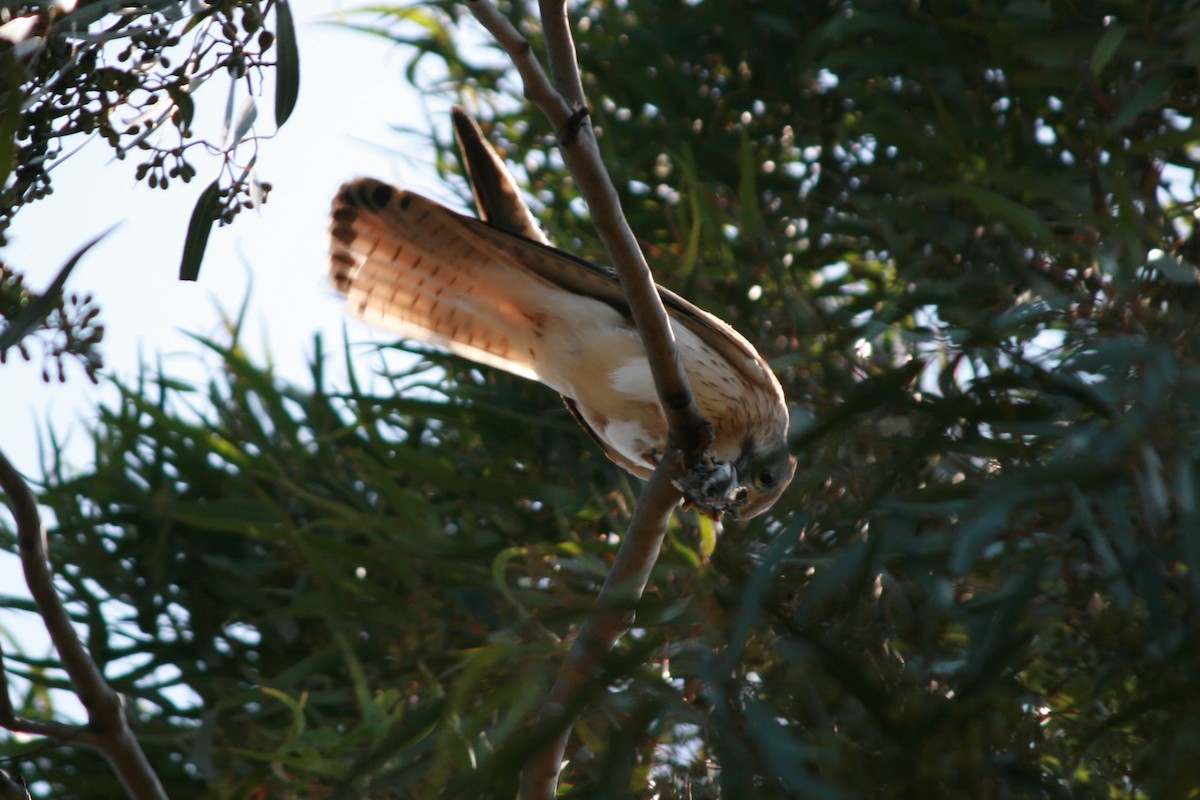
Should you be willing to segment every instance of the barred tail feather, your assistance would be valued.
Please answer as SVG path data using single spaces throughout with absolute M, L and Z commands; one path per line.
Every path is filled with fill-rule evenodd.
M 385 327 L 408 338 L 443 347 L 463 357 L 531 379 L 539 378 L 536 367 L 537 339 L 544 334 L 537 309 L 546 302 L 546 293 L 556 291 L 541 279 L 498 257 L 491 248 L 477 246 L 452 212 L 420 196 L 371 179 L 360 179 L 344 185 L 334 200 L 330 239 L 331 277 L 336 288 L 347 295 L 350 311 L 369 323 Z

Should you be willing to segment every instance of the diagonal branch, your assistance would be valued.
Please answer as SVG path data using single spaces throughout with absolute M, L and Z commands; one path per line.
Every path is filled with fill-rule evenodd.
M 625 538 L 599 594 L 592 614 L 578 632 L 539 713 L 536 726 L 549 735 L 548 743 L 531 759 L 522 776 L 521 800 L 550 800 L 555 796 L 560 768 L 573 723 L 567 712 L 573 701 L 594 679 L 604 658 L 633 622 L 633 609 L 643 594 L 679 495 L 670 484 L 670 471 L 659 467 L 651 477 L 639 498 Z
M 468 8 L 507 52 L 522 78 L 526 97 L 544 112 L 556 129 L 564 160 L 590 209 L 592 221 L 616 269 L 648 358 L 657 393 L 670 427 L 664 457 L 643 491 L 616 559 L 597 598 L 595 611 L 578 633 L 537 718 L 536 725 L 549 741 L 527 764 L 522 779 L 521 800 L 550 800 L 555 796 L 561 764 L 574 720 L 569 710 L 608 653 L 633 622 L 632 610 L 643 594 L 673 510 L 681 495 L 672 483 L 711 444 L 711 430 L 699 412 L 679 356 L 667 315 L 645 259 L 623 214 L 616 190 L 602 162 L 587 111 L 564 0 L 541 0 L 542 22 L 555 84 L 550 84 L 529 43 L 488 0 L 468 0 Z
M 45 722 L 18 717 L 13 706 L 7 673 L 3 663 L 4 655 L 2 647 L 0 647 L 0 726 L 10 731 L 46 737 L 66 742 L 80 742 L 90 735 L 86 727 L 54 722 Z
M 692 458 L 698 458 L 711 441 L 707 424 L 698 410 L 680 360 L 666 313 L 646 261 L 622 211 L 617 192 L 603 164 L 582 97 L 582 89 L 564 2 L 542 2 L 543 24 L 557 85 L 552 85 L 525 38 L 489 0 L 468 0 L 468 8 L 508 54 L 522 78 L 525 96 L 546 115 L 558 134 L 562 155 L 590 211 L 594 226 L 608 253 L 625 292 L 654 376 L 657 392 L 669 425 L 669 443 Z M 573 95 L 578 95 L 578 103 L 570 102 Z
M 16 523 L 19 549 L 27 584 L 74 690 L 88 713 L 87 726 L 67 726 L 54 723 L 39 723 L 14 717 L 6 679 L 0 666 L 0 686 L 4 691 L 0 703 L 0 724 L 12 730 L 38 734 L 74 742 L 99 751 L 106 757 L 133 800 L 167 800 L 163 788 L 130 729 L 119 695 L 108 684 L 74 629 L 64 605 L 53 584 L 43 528 L 34 495 L 26 482 L 4 454 L 0 451 L 0 485 Z
M 547 48 L 547 56 L 555 88 L 573 108 L 585 107 L 586 100 L 577 63 L 574 43 L 566 8 L 566 0 L 539 0 L 539 7 Z

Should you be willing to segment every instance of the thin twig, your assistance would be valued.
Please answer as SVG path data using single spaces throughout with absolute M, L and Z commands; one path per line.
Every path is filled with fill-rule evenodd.
M 86 739 L 90 734 L 86 727 L 54 722 L 32 720 L 17 716 L 13 707 L 7 673 L 4 667 L 4 653 L 0 647 L 0 726 L 14 732 L 42 736 L 68 742 L 77 742 Z
M 689 458 L 698 458 L 710 442 L 707 425 L 696 404 L 679 358 L 667 316 L 644 257 L 622 211 L 616 190 L 604 167 L 590 122 L 551 84 L 526 39 L 488 0 L 468 0 L 468 8 L 508 54 L 522 77 L 525 96 L 545 114 L 557 132 L 564 160 L 590 210 L 595 228 L 619 276 L 650 364 L 659 398 L 667 417 L 670 440 Z M 552 15 L 542 22 L 556 70 L 570 69 L 574 76 L 555 75 L 559 83 L 583 94 L 563 4 L 546 3 L 543 12 Z M 562 31 L 567 31 L 567 41 L 561 41 Z
M 577 65 L 576 53 L 566 8 L 566 0 L 539 0 L 542 25 L 547 45 L 547 58 L 555 87 L 561 96 L 574 108 L 585 107 L 586 99 L 582 84 L 582 77 Z
M 697 407 L 678 353 L 669 321 L 648 266 L 621 209 L 617 192 L 602 162 L 589 119 L 564 0 L 540 0 L 542 22 L 555 83 L 552 87 L 525 37 L 487 0 L 469 0 L 467 6 L 509 55 L 522 78 L 526 97 L 544 112 L 556 129 L 563 157 L 591 213 L 593 223 L 618 274 L 649 361 L 656 389 L 670 428 L 663 458 L 640 496 L 618 555 L 598 596 L 594 612 L 577 635 L 535 722 L 551 738 L 524 768 L 521 789 L 521 800 L 550 800 L 555 796 L 561 764 L 574 720 L 567 711 L 598 670 L 602 660 L 632 624 L 632 611 L 641 597 L 658 554 L 672 512 L 681 495 L 672 483 L 711 444 L 711 431 Z
M 87 726 L 64 726 L 54 723 L 39 723 L 14 718 L 5 678 L 0 709 L 6 716 L 0 723 L 11 729 L 63 739 L 98 750 L 107 758 L 133 800 L 166 800 L 167 795 L 130 729 L 119 695 L 108 684 L 81 641 L 54 586 L 43 529 L 35 498 L 26 481 L 0 451 L 0 485 L 16 523 L 20 556 L 29 589 L 75 692 L 88 713 Z
M 489 0 L 468 0 L 467 6 L 474 16 L 488 31 L 509 56 L 522 79 L 525 97 L 548 117 L 556 132 L 564 131 L 575 109 L 557 92 L 547 78 L 533 52 L 530 44 L 498 9 Z

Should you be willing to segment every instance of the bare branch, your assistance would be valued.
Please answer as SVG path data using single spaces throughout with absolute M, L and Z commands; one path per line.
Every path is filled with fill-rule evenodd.
M 547 47 L 547 54 L 551 72 L 557 90 L 573 108 L 585 107 L 586 100 L 578 67 L 573 39 L 566 8 L 566 0 L 539 0 L 539 6 Z
M 54 587 L 43 529 L 35 498 L 25 481 L 4 454 L 0 451 L 0 484 L 16 523 L 19 549 L 28 586 L 77 696 L 88 712 L 87 727 L 64 726 L 15 719 L 5 679 L 0 711 L 5 714 L 4 724 L 11 729 L 64 739 L 98 750 L 106 757 L 134 800 L 167 800 L 163 788 L 130 729 L 119 695 L 110 687 L 75 631 L 61 599 Z
M 525 97 L 546 115 L 560 137 L 567 128 L 575 109 L 555 90 L 532 51 L 531 45 L 498 9 L 489 0 L 468 0 L 467 5 L 472 14 L 488 31 L 509 56 L 522 79 Z
M 575 698 L 593 678 L 602 660 L 631 625 L 634 607 L 645 589 L 678 497 L 670 481 L 671 470 L 659 468 L 651 477 L 639 498 L 624 541 L 597 599 L 592 615 L 577 634 L 538 716 L 536 726 L 548 726 L 553 729 L 552 737 L 527 765 L 523 775 L 520 796 L 523 800 L 552 800 L 555 796 L 560 766 L 570 733 L 573 721 L 565 712 Z
M 672 485 L 711 443 L 712 432 L 697 408 L 664 308 L 645 258 L 624 216 L 615 187 L 605 169 L 586 110 L 586 104 L 564 0 L 540 0 L 543 26 L 555 85 L 551 86 L 527 39 L 487 0 L 469 0 L 467 6 L 509 55 L 522 78 L 526 97 L 543 111 L 555 127 L 563 157 L 591 213 L 593 223 L 617 271 L 650 364 L 656 390 L 670 429 L 662 460 L 641 495 L 618 556 L 598 596 L 595 611 L 577 635 L 535 723 L 552 734 L 547 745 L 533 757 L 522 775 L 522 800 L 551 800 L 555 796 L 561 763 L 573 722 L 569 710 L 604 658 L 632 623 L 632 610 L 641 597 L 658 554 L 669 519 L 681 493 Z
M 585 106 L 573 107 L 549 81 L 526 39 L 488 0 L 468 0 L 468 8 L 510 56 L 522 78 L 526 97 L 545 114 L 557 131 L 564 160 L 591 212 L 593 224 L 613 263 L 630 304 L 632 315 L 643 341 L 660 400 L 668 420 L 671 441 L 690 459 L 700 457 L 712 436 L 697 407 L 679 357 L 667 317 L 648 266 L 620 206 L 618 195 L 602 162 L 592 127 L 585 114 L 575 113 Z M 558 53 L 554 58 L 557 83 L 583 95 L 564 5 L 547 2 L 542 12 L 552 15 L 543 21 L 549 51 Z M 565 30 L 566 41 L 560 41 Z
M 48 737 L 64 741 L 78 741 L 86 738 L 89 734 L 85 727 L 53 722 L 45 722 L 18 717 L 13 706 L 7 674 L 4 665 L 4 652 L 0 646 L 0 727 L 16 732 Z

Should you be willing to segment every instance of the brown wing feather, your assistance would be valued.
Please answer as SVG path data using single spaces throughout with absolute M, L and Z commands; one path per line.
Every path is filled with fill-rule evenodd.
M 486 242 L 549 282 L 574 292 L 601 300 L 628 317 L 631 313 L 618 279 L 613 271 L 599 267 L 565 252 L 461 215 L 453 214 L 454 221 L 470 230 L 481 242 Z M 685 325 L 703 341 L 719 353 L 750 381 L 761 382 L 771 369 L 749 342 L 726 323 L 664 287 L 656 285 L 669 316 Z
M 552 247 L 457 213 L 412 192 L 403 191 L 372 179 L 360 179 L 343 186 L 334 202 L 334 222 L 332 226 L 331 271 L 336 287 L 354 297 L 350 274 L 362 275 L 362 253 L 349 253 L 349 245 L 366 227 L 376 239 L 405 243 L 439 240 L 425 248 L 425 255 L 449 263 L 462 263 L 464 252 L 487 264 L 524 267 L 520 271 L 576 294 L 600 300 L 629 319 L 629 305 L 615 273 Z M 724 358 L 751 385 L 771 385 L 780 406 L 785 400 L 766 361 L 738 332 L 719 319 L 667 289 L 658 287 L 666 312 Z M 434 325 L 404 325 L 404 316 L 413 314 L 392 301 L 385 309 L 377 299 L 354 310 L 371 322 L 384 324 L 407 335 L 454 350 L 459 354 L 532 378 L 529 368 L 504 361 L 524 344 L 501 345 L 499 354 L 484 347 L 484 353 Z M 404 282 L 412 280 L 412 270 L 397 270 L 381 258 L 368 273 L 379 281 Z M 503 281 L 510 283 L 518 271 L 509 269 Z M 483 317 L 494 316 L 494 309 L 480 308 Z M 436 233 L 413 228 L 417 225 L 436 229 Z
M 527 377 L 537 379 L 534 363 L 542 332 L 538 319 L 527 310 L 543 306 L 545 293 L 560 291 L 488 246 L 480 246 L 476 236 L 456 223 L 460 216 L 425 198 L 368 178 L 345 184 L 335 198 L 330 233 L 331 276 L 336 287 L 346 293 L 352 310 L 366 321 L 389 328 L 409 337 L 447 348 L 459 355 Z
M 523 199 L 515 181 L 502 160 L 484 136 L 478 125 L 461 107 L 455 106 L 452 110 L 452 119 L 459 148 L 466 169 L 480 219 L 490 224 L 544 244 L 549 243 Z
M 331 254 L 333 279 L 340 291 L 348 291 L 346 276 L 357 260 L 336 245 L 340 237 L 354 236 L 353 227 L 362 208 L 377 214 L 397 215 L 413 204 L 422 219 L 433 219 L 443 238 L 458 242 L 461 247 L 493 248 L 503 261 L 516 264 L 545 281 L 578 294 L 600 300 L 627 317 L 631 314 L 619 281 L 611 270 L 599 267 L 565 252 L 454 212 L 417 194 L 396 189 L 374 179 L 360 179 L 343 187 L 334 203 L 334 224 L 331 230 L 335 245 Z M 753 347 L 729 325 L 666 288 L 657 286 L 669 316 L 688 328 L 750 381 L 760 383 L 771 374 L 769 367 Z M 392 220 L 403 227 L 414 223 L 410 220 Z M 460 229 L 456 236 L 453 231 L 456 226 Z

